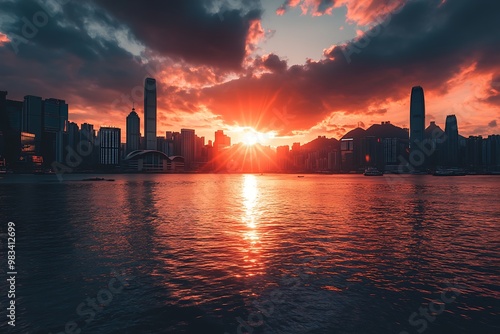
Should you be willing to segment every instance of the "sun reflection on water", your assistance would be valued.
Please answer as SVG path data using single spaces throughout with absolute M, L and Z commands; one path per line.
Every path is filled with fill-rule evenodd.
M 244 175 L 244 182 L 242 191 L 243 193 L 243 197 L 244 201 L 243 202 L 245 210 L 245 214 L 243 218 L 243 222 L 250 228 L 255 229 L 256 227 L 256 218 L 257 212 L 256 208 L 258 193 L 257 183 L 256 179 L 254 175 Z
M 244 257 L 244 267 L 250 270 L 247 276 L 253 276 L 256 274 L 255 269 L 260 273 L 261 263 L 259 259 L 261 250 L 259 227 L 261 211 L 258 201 L 259 195 L 259 191 L 256 177 L 253 175 L 244 175 L 243 178 L 242 192 L 243 206 L 243 214 L 242 218 L 244 234 L 243 239 L 248 243 L 245 247 L 244 252 L 246 253 Z

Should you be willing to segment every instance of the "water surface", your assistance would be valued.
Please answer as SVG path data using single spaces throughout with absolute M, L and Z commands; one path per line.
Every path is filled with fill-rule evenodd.
M 0 220 L 4 234 L 8 220 L 16 222 L 17 278 L 17 324 L 14 332 L 1 321 L 0 332 L 39 333 L 64 333 L 66 323 L 74 321 L 82 333 L 470 333 L 495 333 L 499 331 L 500 199 L 498 195 L 500 176 L 437 177 L 428 176 L 366 177 L 359 175 L 306 175 L 303 179 L 293 175 L 113 175 L 115 182 L 83 182 L 88 175 L 65 175 L 62 183 L 53 176 L 10 175 L 0 182 Z M 6 238 L 1 237 L 2 275 L 6 270 Z M 123 289 L 110 294 L 111 288 L 122 286 L 114 277 L 123 274 Z M 88 301 L 100 297 L 101 303 L 92 309 Z M 5 281 L 3 277 L 0 284 L 4 292 Z M 6 299 L 2 294 L 2 310 Z

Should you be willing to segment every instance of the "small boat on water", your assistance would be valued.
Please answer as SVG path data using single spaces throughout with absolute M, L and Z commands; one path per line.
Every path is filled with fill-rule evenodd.
M 100 177 L 91 177 L 93 178 L 88 178 L 81 180 L 84 181 L 116 181 L 113 179 L 107 179 Z
M 296 177 L 300 178 L 304 178 L 304 175 L 299 175 Z
M 364 174 L 366 176 L 383 176 L 383 172 L 379 171 L 377 168 L 373 167 L 369 167 L 365 169 Z
M 457 168 L 450 168 L 446 169 L 438 169 L 432 174 L 435 176 L 464 176 L 468 174 L 465 171 L 465 170 Z

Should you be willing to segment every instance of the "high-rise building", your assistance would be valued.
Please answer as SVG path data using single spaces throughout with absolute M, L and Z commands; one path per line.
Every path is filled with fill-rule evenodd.
M 228 136 L 224 134 L 223 130 L 217 130 L 215 133 L 215 137 L 214 146 L 217 152 L 223 149 L 231 146 L 231 138 Z
M 107 127 L 101 127 L 98 134 L 98 139 L 100 147 L 99 154 L 99 161 L 100 165 L 111 166 L 115 166 L 119 164 L 120 160 L 120 149 L 121 145 L 120 141 L 121 137 L 121 131 L 119 128 Z
M 202 160 L 202 151 L 205 145 L 205 137 L 198 137 L 196 134 L 195 139 L 195 151 L 194 160 L 197 162 L 201 162 Z
M 457 119 L 455 115 L 449 115 L 446 117 L 445 132 L 445 147 L 446 157 L 445 162 L 447 166 L 452 167 L 458 167 L 459 160 L 458 156 L 459 152 L 459 139 L 458 130 Z
M 184 158 L 184 165 L 187 170 L 194 168 L 195 148 L 195 130 L 191 129 L 181 129 L 181 154 Z
M 45 162 L 50 164 L 55 161 L 62 162 L 64 158 L 64 135 L 67 131 L 68 123 L 68 104 L 63 100 L 50 98 L 44 100 L 42 104 L 43 127 L 42 140 L 42 154 Z
M 80 138 L 79 128 L 77 124 L 73 122 L 69 122 L 68 125 L 68 143 L 69 147 L 75 151 L 77 151 Z
M 35 134 L 35 138 L 37 153 L 41 154 L 41 144 L 43 128 L 42 100 L 43 98 L 36 96 L 28 95 L 24 97 L 23 110 L 21 120 L 21 131 L 30 133 Z
M 135 108 L 132 108 L 132 110 L 126 119 L 126 152 L 127 154 L 133 151 L 140 149 L 140 136 L 141 138 L 140 129 L 140 119 L 138 115 L 135 111 Z
M 21 132 L 21 124 L 23 109 L 23 102 L 21 101 L 16 101 L 7 99 L 6 102 L 6 111 L 8 119 L 9 128 L 17 132 Z
M 145 78 L 144 97 L 144 125 L 145 147 L 146 150 L 157 150 L 156 128 L 157 114 L 157 101 L 156 84 L 156 80 L 152 78 Z
M 425 121 L 425 109 L 424 92 L 422 87 L 417 86 L 412 88 L 411 92 L 410 111 L 410 150 L 418 149 L 416 143 L 424 141 Z
M 82 168 L 93 168 L 98 163 L 99 159 L 99 145 L 96 141 L 96 135 L 93 124 L 83 123 L 80 130 L 80 139 L 79 146 L 86 152 L 83 156 Z

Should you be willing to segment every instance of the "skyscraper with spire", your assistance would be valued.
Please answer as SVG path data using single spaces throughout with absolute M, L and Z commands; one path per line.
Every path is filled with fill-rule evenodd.
M 127 154 L 133 151 L 140 149 L 140 118 L 133 107 L 132 110 L 126 119 L 126 150 Z
M 145 78 L 144 97 L 144 126 L 145 148 L 147 150 L 157 150 L 157 132 L 156 128 L 157 116 L 157 103 L 156 84 L 156 80 L 152 78 Z

